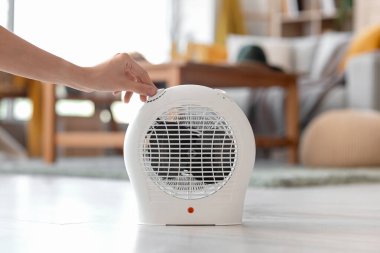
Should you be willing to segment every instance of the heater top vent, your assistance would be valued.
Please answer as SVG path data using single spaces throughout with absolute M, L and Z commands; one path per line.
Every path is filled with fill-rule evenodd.
M 183 199 L 197 199 L 206 197 L 218 191 L 228 182 L 235 168 L 237 157 L 237 146 L 234 133 L 229 123 L 217 112 L 210 108 L 194 104 L 185 104 L 176 107 L 172 107 L 156 118 L 147 131 L 140 146 L 140 153 L 143 167 L 149 178 L 159 189 L 172 196 Z

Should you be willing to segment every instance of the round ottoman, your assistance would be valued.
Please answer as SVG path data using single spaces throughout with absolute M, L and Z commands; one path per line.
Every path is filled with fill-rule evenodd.
M 316 167 L 326 166 L 337 167 L 380 166 L 380 113 L 373 111 L 347 110 L 334 110 L 322 114 L 314 119 L 307 127 L 301 139 L 300 148 L 300 158 L 302 163 L 307 166 Z

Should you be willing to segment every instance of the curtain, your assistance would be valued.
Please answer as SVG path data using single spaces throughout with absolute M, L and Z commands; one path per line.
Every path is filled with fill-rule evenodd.
M 240 4 L 240 0 L 219 0 L 219 9 L 216 26 L 215 41 L 220 44 L 224 44 L 228 34 L 234 33 L 235 34 L 245 34 L 246 32 L 244 21 L 244 17 L 243 17 Z

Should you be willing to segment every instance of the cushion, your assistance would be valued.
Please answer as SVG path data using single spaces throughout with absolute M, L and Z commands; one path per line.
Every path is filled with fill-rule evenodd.
M 374 25 L 376 26 L 371 26 L 361 31 L 353 37 L 352 41 L 349 46 L 347 51 L 341 63 L 341 70 L 344 71 L 348 62 L 352 57 L 360 54 L 372 52 L 380 49 L 380 25 Z
M 324 113 L 314 119 L 305 130 L 302 136 L 300 146 L 300 160 L 304 165 L 314 167 L 343 167 L 380 166 L 380 157 L 379 153 L 380 147 L 380 115 L 377 111 L 343 110 L 334 110 Z
M 269 65 L 277 66 L 288 72 L 303 74 L 310 74 L 311 80 L 318 80 L 337 70 L 342 56 L 351 38 L 351 33 L 347 32 L 327 32 L 320 36 L 314 36 L 287 38 L 282 38 L 262 36 L 244 35 L 229 35 L 227 41 L 228 61 L 235 64 L 238 53 L 243 46 L 250 45 L 256 45 L 261 47 L 265 52 Z
M 342 48 L 345 49 L 351 37 L 351 33 L 345 32 L 327 32 L 322 34 L 319 41 L 315 54 L 311 69 L 310 76 L 311 80 L 318 80 L 322 77 L 326 76 L 326 70 L 331 71 L 332 66 L 329 66 L 330 62 L 335 65 L 337 71 L 338 63 L 340 62 L 336 60 L 336 56 L 340 54 Z
M 263 36 L 245 35 L 236 35 L 230 34 L 227 40 L 228 61 L 231 63 L 236 63 L 238 54 L 241 48 L 248 45 L 256 45 L 262 47 L 267 57 L 268 65 L 277 66 L 288 72 L 297 73 L 310 73 L 311 64 L 318 41 L 318 36 L 299 37 L 291 38 L 280 38 Z
M 294 65 L 294 69 L 295 73 L 304 74 L 309 74 L 311 70 L 313 60 L 318 43 L 319 37 L 317 36 L 307 36 L 305 37 L 297 37 L 292 39 L 293 43 L 293 53 L 294 61 L 293 59 Z

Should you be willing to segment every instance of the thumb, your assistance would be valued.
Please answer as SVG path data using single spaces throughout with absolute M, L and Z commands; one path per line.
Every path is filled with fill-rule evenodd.
M 137 82 L 131 82 L 130 85 L 130 90 L 141 95 L 152 96 L 156 95 L 157 89 L 154 85 L 150 84 L 141 83 Z

